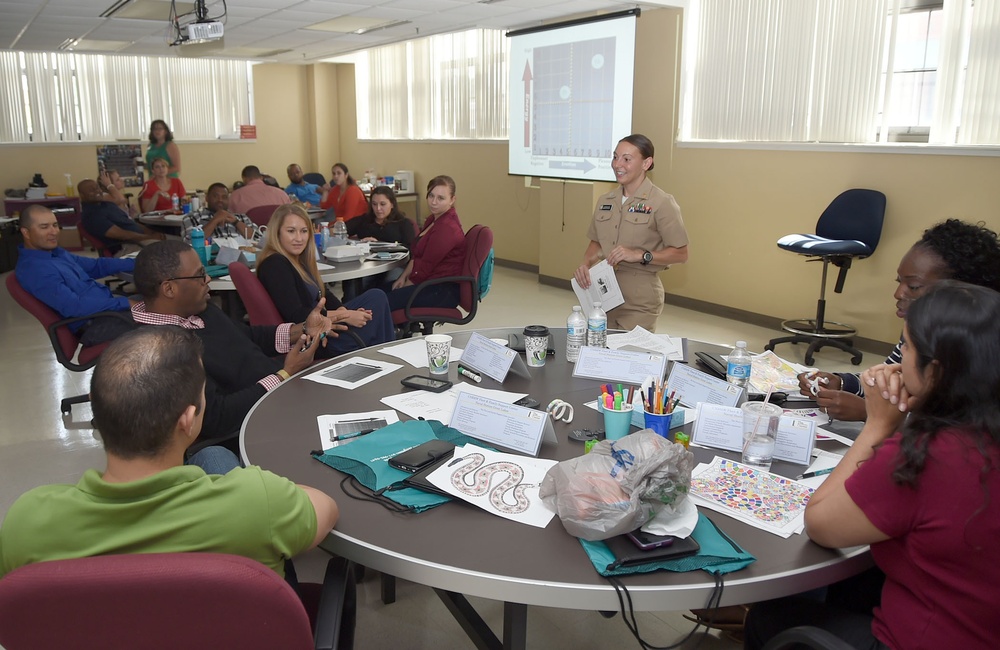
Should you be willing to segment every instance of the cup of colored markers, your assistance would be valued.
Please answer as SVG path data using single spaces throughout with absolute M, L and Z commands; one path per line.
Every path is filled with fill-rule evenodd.
M 644 420 L 645 426 L 666 439 L 671 439 L 669 433 L 673 425 L 673 417 L 680 398 L 676 396 L 676 391 L 668 392 L 666 386 L 659 382 L 655 384 L 642 394 L 644 409 Z M 683 425 L 683 420 L 678 423 Z
M 599 399 L 599 410 L 604 412 L 605 436 L 606 440 L 618 440 L 629 434 L 631 425 L 632 411 L 632 404 L 629 396 L 634 392 L 631 388 L 627 394 L 619 383 L 616 390 L 610 383 L 602 387 L 602 393 Z

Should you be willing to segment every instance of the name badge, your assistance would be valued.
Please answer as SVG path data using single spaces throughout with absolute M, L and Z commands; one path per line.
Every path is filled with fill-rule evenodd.
M 605 204 L 600 207 L 601 212 L 602 211 L 609 211 L 612 209 L 612 205 L 608 204 Z

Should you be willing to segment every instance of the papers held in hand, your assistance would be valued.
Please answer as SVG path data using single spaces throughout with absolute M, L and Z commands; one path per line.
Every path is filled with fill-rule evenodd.
M 588 289 L 583 289 L 575 279 L 571 279 L 571 284 L 585 315 L 590 313 L 596 301 L 600 301 L 605 312 L 624 304 L 624 299 L 613 269 L 606 260 L 602 260 L 589 269 L 591 284 Z

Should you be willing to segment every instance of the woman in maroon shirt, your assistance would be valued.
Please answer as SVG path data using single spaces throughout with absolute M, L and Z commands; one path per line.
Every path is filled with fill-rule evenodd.
M 1000 634 L 995 608 L 1000 599 L 1000 468 L 1000 320 L 1000 294 L 988 288 L 949 280 L 939 282 L 909 307 L 904 327 L 901 364 L 875 366 L 861 374 L 868 416 L 863 430 L 833 472 L 813 494 L 805 511 L 806 532 L 813 541 L 835 549 L 870 544 L 872 558 L 885 577 L 878 605 L 863 612 L 842 597 L 835 604 L 801 596 L 754 604 L 747 620 L 745 648 L 760 648 L 779 629 L 801 625 L 815 625 L 838 636 L 853 648 L 904 648 L 908 650 L 947 648 L 995 648 Z M 849 595 L 855 603 L 867 600 L 864 591 L 855 590 Z
M 391 310 L 404 309 L 419 284 L 428 280 L 462 275 L 465 252 L 465 238 L 464 231 L 454 208 L 456 187 L 453 178 L 442 175 L 434 178 L 428 183 L 427 200 L 431 216 L 427 219 L 412 248 L 411 258 L 402 275 L 390 285 L 383 285 L 382 289 L 388 293 L 388 299 Z M 457 307 L 460 297 L 459 284 L 454 282 L 444 282 L 423 288 L 418 294 L 411 307 Z

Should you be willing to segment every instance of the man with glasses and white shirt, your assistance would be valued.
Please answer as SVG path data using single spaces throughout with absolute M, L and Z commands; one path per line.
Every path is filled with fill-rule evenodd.
M 303 323 L 248 327 L 233 321 L 219 308 L 209 303 L 209 279 L 198 255 L 188 244 L 175 240 L 168 240 L 145 247 L 136 258 L 134 282 L 144 301 L 131 306 L 135 322 L 146 325 L 175 325 L 194 331 L 204 345 L 203 360 L 207 377 L 205 415 L 200 442 L 211 441 L 234 448 L 239 427 L 251 407 L 261 396 L 312 363 L 317 348 L 346 326 L 332 324 L 329 318 L 322 315 L 323 299 Z M 283 360 L 273 357 L 284 354 Z

